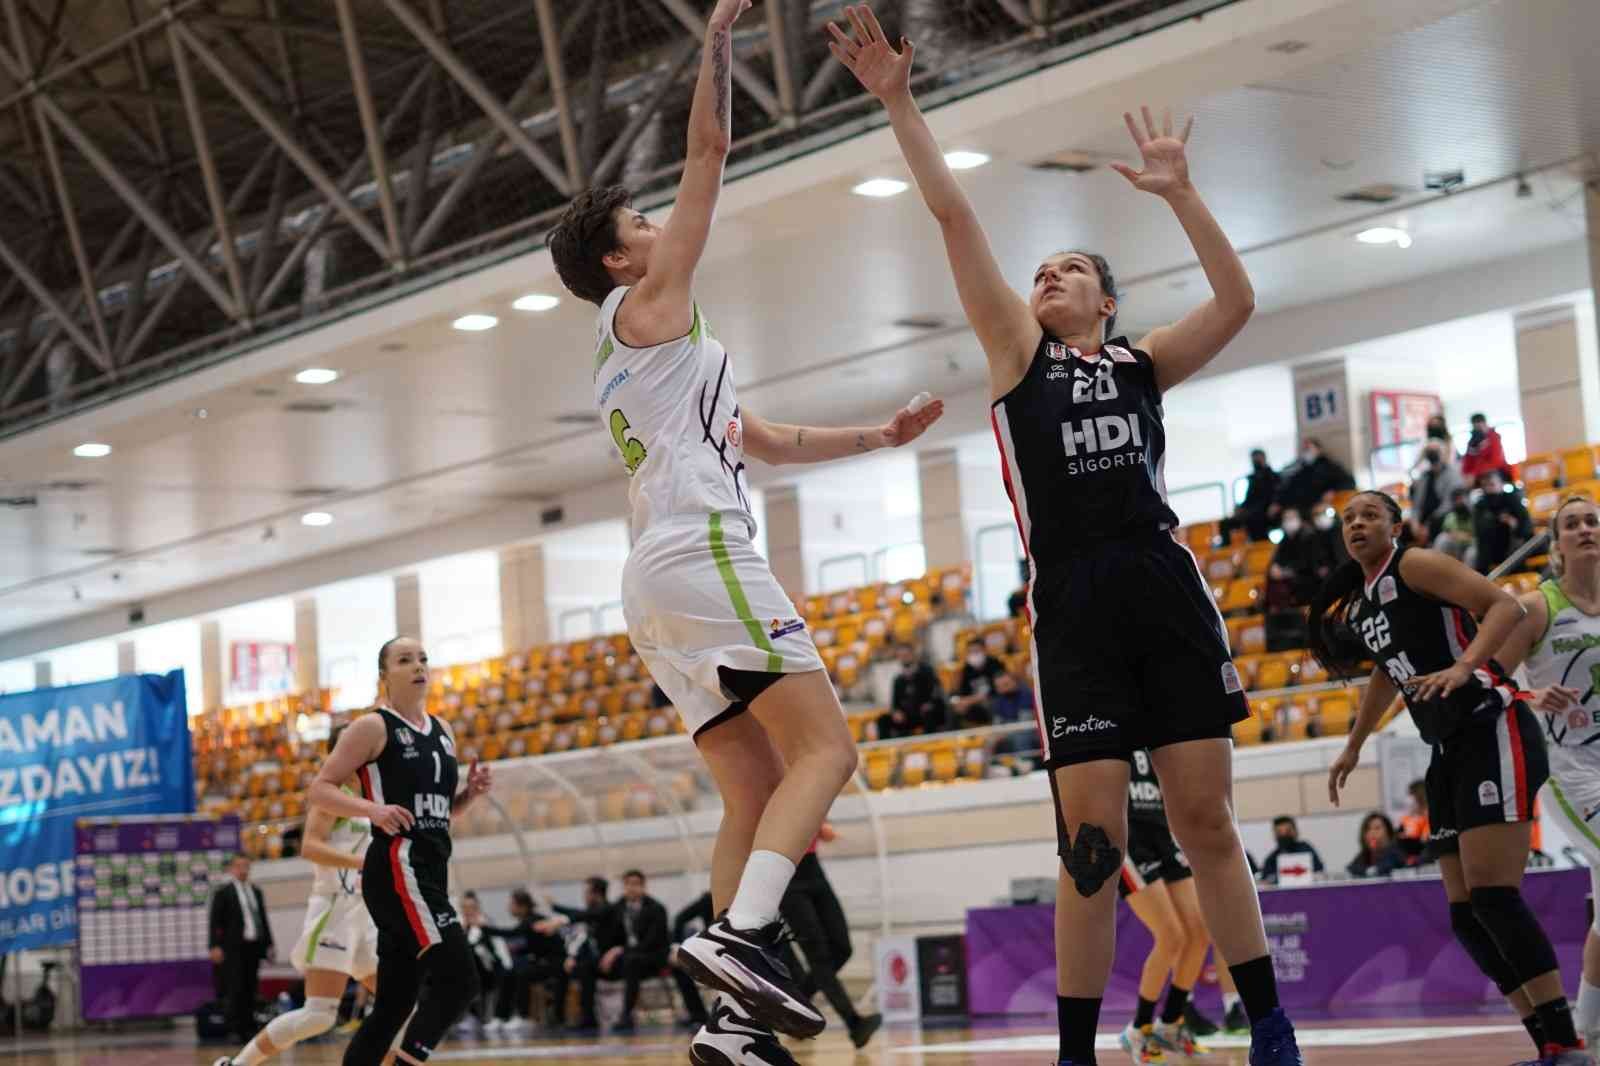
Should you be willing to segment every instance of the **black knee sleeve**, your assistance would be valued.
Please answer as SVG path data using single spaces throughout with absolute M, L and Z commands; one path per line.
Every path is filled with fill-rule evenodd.
M 1064 846 L 1059 851 L 1065 870 L 1072 879 L 1079 894 L 1086 898 L 1093 897 L 1107 881 L 1120 870 L 1124 856 L 1101 827 L 1082 823 L 1070 847 Z
M 1471 907 L 1479 922 L 1485 927 L 1509 965 L 1518 986 L 1558 968 L 1557 958 L 1549 939 L 1535 916 L 1527 906 L 1517 887 L 1476 887 L 1470 891 Z
M 467 1008 L 479 995 L 479 981 L 473 956 L 460 924 L 451 924 L 441 931 L 441 942 L 423 953 L 418 960 L 426 982 L 416 1004 L 416 1012 L 406 1030 L 400 1049 L 419 1062 L 426 1061 L 443 1037 L 460 1019 Z
M 398 956 L 380 951 L 376 995 L 370 1012 L 351 1041 L 342 1060 L 343 1066 L 379 1066 L 406 1022 L 416 1002 L 420 985 L 420 967 L 415 957 L 404 954 Z
M 1503 995 L 1508 995 L 1521 985 L 1510 965 L 1487 930 L 1478 919 L 1469 901 L 1449 903 L 1452 932 L 1468 955 L 1484 975 L 1488 977 Z

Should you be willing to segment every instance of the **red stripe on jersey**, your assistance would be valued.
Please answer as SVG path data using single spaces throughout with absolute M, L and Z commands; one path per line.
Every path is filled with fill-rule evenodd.
M 1451 616 L 1455 631 L 1457 642 L 1464 653 L 1471 642 L 1464 623 L 1465 613 L 1460 607 L 1454 607 L 1451 612 Z
M 433 941 L 416 910 L 407 887 L 406 872 L 403 868 L 400 857 L 400 850 L 405 840 L 397 837 L 391 841 L 390 854 L 391 872 L 395 889 L 419 945 L 425 947 L 431 945 Z
M 365 765 L 358 769 L 357 774 L 363 798 L 370 801 L 374 799 L 368 766 Z
M 1524 747 L 1520 732 L 1517 714 L 1514 707 L 1506 711 L 1506 722 L 1511 756 L 1514 766 L 1517 816 L 1521 820 L 1531 819 L 1531 799 L 1527 793 L 1527 768 Z

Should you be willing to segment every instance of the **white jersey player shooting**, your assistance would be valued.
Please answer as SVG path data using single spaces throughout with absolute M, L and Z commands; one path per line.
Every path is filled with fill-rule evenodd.
M 825 1024 L 775 956 L 780 901 L 796 866 L 859 760 L 838 700 L 802 618 L 754 547 L 744 465 L 747 455 L 771 464 L 827 461 L 911 442 L 943 413 L 939 400 L 904 408 L 883 426 L 827 429 L 778 424 L 756 415 L 738 403 L 732 359 L 693 294 L 695 272 L 709 237 L 731 142 L 731 29 L 750 0 L 719 0 L 707 22 L 704 51 L 689 119 L 684 172 L 672 214 L 659 225 L 631 207 L 631 193 L 620 186 L 591 189 L 576 198 L 548 240 L 556 267 L 567 289 L 600 307 L 593 360 L 595 399 L 630 481 L 633 547 L 622 580 L 629 637 L 653 677 L 679 710 L 720 789 L 726 807 L 712 861 L 712 893 L 721 918 L 680 947 L 680 964 L 700 982 L 725 993 L 691 1049 L 696 1062 L 719 1064 L 792 1062 L 776 1040 L 751 1037 L 769 1028 L 797 1036 L 814 1036 Z

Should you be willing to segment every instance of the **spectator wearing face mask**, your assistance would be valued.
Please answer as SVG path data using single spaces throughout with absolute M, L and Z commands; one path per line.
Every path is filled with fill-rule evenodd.
M 885 739 L 942 731 L 948 727 L 948 712 L 943 692 L 937 674 L 929 663 L 909 644 L 902 644 L 897 649 L 900 671 L 893 680 L 890 709 L 878 718 L 878 738 Z
M 1417 477 L 1413 480 L 1410 491 L 1413 519 L 1425 535 L 1418 538 L 1420 543 L 1430 543 L 1437 534 L 1440 525 L 1451 506 L 1452 494 L 1467 485 L 1454 462 L 1450 461 L 1445 446 L 1437 441 L 1430 441 L 1423 449 L 1422 462 Z
M 1266 539 L 1274 517 L 1272 510 L 1279 486 L 1279 476 L 1269 465 L 1266 454 L 1262 449 L 1255 449 L 1250 453 L 1251 465 L 1245 497 L 1229 518 L 1223 521 L 1221 532 L 1225 542 L 1233 529 L 1244 528 L 1250 540 L 1259 541 Z
M 1507 486 L 1499 470 L 1491 469 L 1479 475 L 1478 480 L 1481 495 L 1474 507 L 1474 526 L 1477 549 L 1476 567 L 1480 573 L 1488 573 L 1510 556 L 1517 546 L 1533 534 L 1533 524 L 1518 492 L 1506 491 Z
M 1471 416 L 1471 434 L 1466 452 L 1461 461 L 1461 468 L 1464 478 L 1470 482 L 1476 481 L 1481 475 L 1490 471 L 1497 471 L 1503 480 L 1510 480 L 1510 469 L 1506 459 L 1503 443 L 1498 432 L 1489 426 L 1486 416 L 1480 412 Z
M 1279 879 L 1280 870 L 1286 863 L 1310 861 L 1314 873 L 1322 873 L 1325 869 L 1323 861 L 1313 845 L 1299 839 L 1296 821 L 1290 816 L 1278 816 L 1272 823 L 1277 846 L 1263 860 L 1261 868 L 1261 881 L 1275 885 Z
M 968 644 L 960 680 L 952 704 L 959 718 L 959 725 L 966 727 L 990 724 L 993 720 L 992 699 L 996 689 L 996 679 L 1006 673 L 1004 665 L 989 653 L 981 639 L 974 639 Z
M 1468 488 L 1463 484 L 1452 491 L 1449 507 L 1437 521 L 1437 531 L 1430 544 L 1434 549 L 1450 555 L 1469 566 L 1475 565 L 1476 547 L 1475 521 Z
M 1303 520 L 1297 511 L 1284 513 L 1282 524 L 1283 538 L 1275 550 L 1269 570 L 1269 579 L 1266 598 L 1268 608 L 1273 610 L 1306 605 L 1318 586 L 1331 570 L 1331 562 L 1325 545 L 1312 526 Z
M 1353 490 L 1356 486 L 1351 473 L 1325 454 L 1319 441 L 1308 437 L 1303 443 L 1299 460 L 1285 471 L 1274 504 L 1277 514 L 1294 509 L 1306 517 L 1328 492 Z

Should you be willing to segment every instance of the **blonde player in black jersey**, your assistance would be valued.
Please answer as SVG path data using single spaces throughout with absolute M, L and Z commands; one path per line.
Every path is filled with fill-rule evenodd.
M 374 1066 L 391 1061 L 417 1066 L 429 1057 L 478 992 L 477 971 L 462 926 L 447 895 L 451 815 L 491 789 L 490 770 L 475 763 L 460 782 L 451 727 L 425 710 L 429 676 L 427 655 L 417 640 L 396 636 L 379 649 L 380 694 L 376 708 L 348 724 L 311 787 L 310 803 L 341 816 L 368 818 L 374 835 L 363 866 L 362 894 L 378 928 L 378 989 L 374 1006 L 347 1049 L 343 1066 Z M 343 792 L 339 786 L 353 776 L 361 783 L 361 797 Z M 403 1028 L 404 1034 L 397 1049 L 390 1047 Z
M 1059 1059 L 1077 1066 L 1092 1063 L 1100 1005 L 1114 954 L 1116 879 L 1127 845 L 1126 793 L 1131 751 L 1148 747 L 1168 798 L 1171 828 L 1191 863 L 1207 925 L 1228 960 L 1252 1023 L 1251 1066 L 1299 1066 L 1293 1027 L 1281 1009 L 1256 893 L 1231 810 L 1231 725 L 1249 715 L 1220 616 L 1193 559 L 1171 536 L 1178 520 L 1165 499 L 1162 395 L 1204 367 L 1242 327 L 1253 312 L 1254 294 L 1243 264 L 1190 181 L 1186 145 L 1189 129 L 1123 116 L 1143 159 L 1142 169 L 1114 166 L 1134 187 L 1164 200 L 1188 236 L 1214 296 L 1136 343 L 1109 334 L 1118 306 L 1109 266 L 1099 255 L 1076 251 L 1052 255 L 1038 267 L 1026 299 L 1008 286 L 972 206 L 947 164 L 909 89 L 914 47 L 903 37 L 894 49 L 867 6 L 846 7 L 853 33 L 829 23 L 832 52 L 886 108 L 899 147 L 942 234 L 959 298 L 988 360 L 994 429 L 1030 567 L 1029 596 L 1038 715 L 1058 811 L 1059 875 L 1056 914 Z
M 1447 554 L 1403 544 L 1401 507 L 1383 492 L 1358 493 L 1343 509 L 1343 540 L 1351 558 L 1330 576 L 1309 605 L 1309 645 L 1331 674 L 1348 676 L 1357 661 L 1370 659 L 1376 663 L 1344 751 L 1330 767 L 1329 796 L 1333 803 L 1360 760 L 1361 748 L 1397 695 L 1402 695 L 1423 740 L 1434 748 L 1426 780 L 1431 831 L 1430 847 L 1437 858 L 1449 904 L 1452 930 L 1467 953 L 1519 1013 L 1541 1054 L 1532 1066 L 1593 1066 L 1577 1035 L 1551 943 L 1519 892 L 1530 848 L 1534 797 L 1548 775 L 1548 761 L 1537 721 L 1494 656 L 1520 624 L 1526 611 L 1509 593 Z

